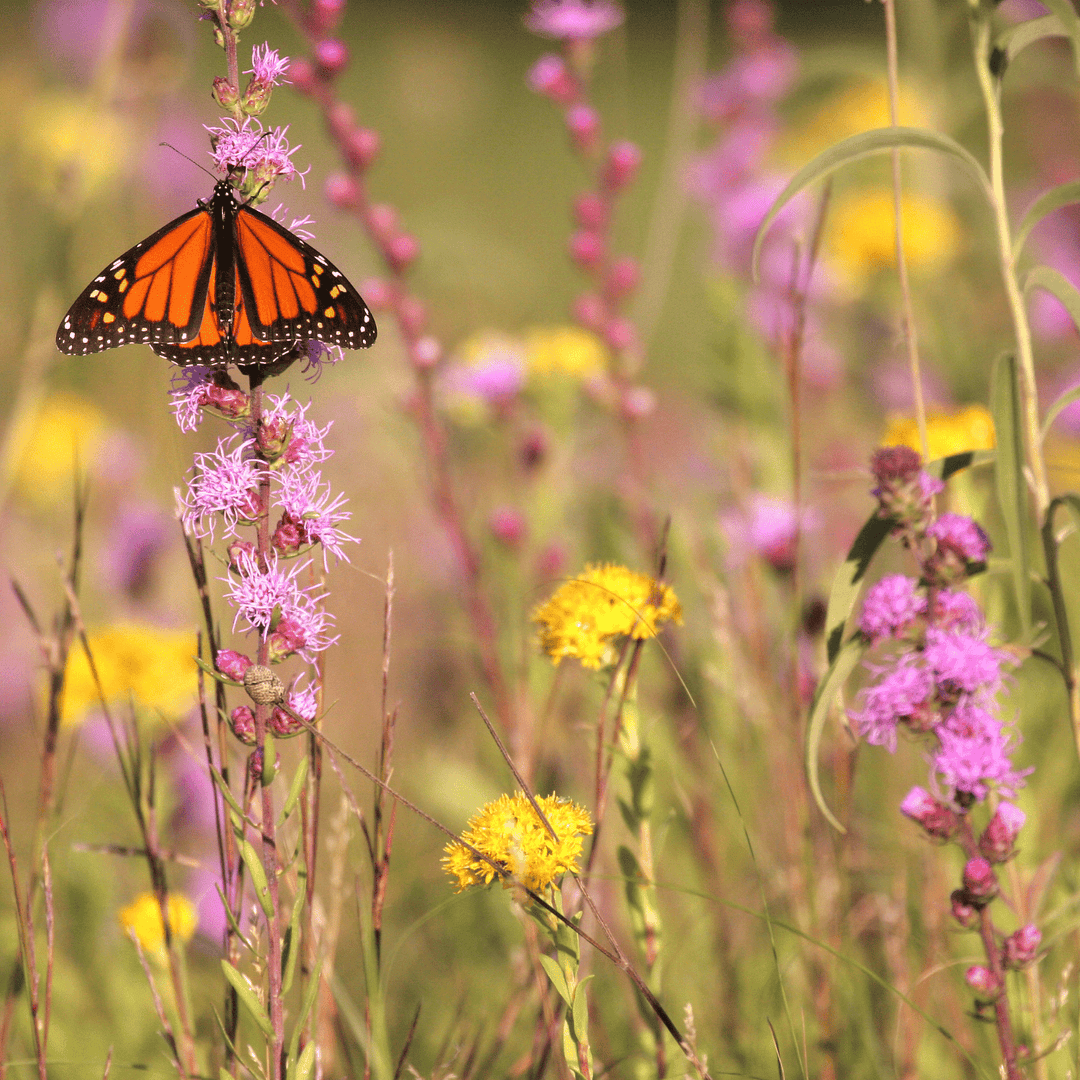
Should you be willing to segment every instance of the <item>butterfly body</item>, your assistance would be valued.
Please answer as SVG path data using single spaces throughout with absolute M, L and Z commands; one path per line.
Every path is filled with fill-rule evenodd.
M 375 340 L 376 328 L 370 309 L 342 273 L 319 252 L 276 221 L 238 201 L 228 180 L 217 182 L 212 197 L 151 235 L 107 266 L 74 302 L 57 331 L 56 346 L 64 353 L 82 355 L 135 342 L 146 343 L 160 355 L 178 364 L 268 366 L 291 353 L 299 353 L 307 341 L 316 340 L 348 348 L 368 347 Z

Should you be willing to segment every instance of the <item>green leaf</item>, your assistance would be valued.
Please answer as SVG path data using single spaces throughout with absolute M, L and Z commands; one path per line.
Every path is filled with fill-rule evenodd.
M 1062 393 L 1051 405 L 1048 410 L 1041 429 L 1041 437 L 1045 439 L 1054 421 L 1066 407 L 1080 399 L 1080 384 Z
M 893 527 L 892 520 L 874 515 L 867 520 L 852 544 L 844 561 L 834 578 L 828 602 L 826 621 L 827 658 L 830 664 L 834 663 L 841 650 L 844 630 L 853 608 L 868 567 L 878 549 Z
M 553 986 L 567 1005 L 572 1006 L 573 1002 L 567 986 L 565 977 L 556 960 L 545 954 L 541 954 L 539 959 Z
M 1021 397 L 1018 367 L 1014 356 L 1006 354 L 996 359 L 991 376 L 991 410 L 995 424 L 996 452 L 995 479 L 998 499 L 1008 541 L 1012 576 L 1023 638 L 1030 642 L 1031 630 L 1031 558 L 1025 525 L 1028 513 L 1027 494 L 1025 481 Z
M 846 833 L 846 829 L 833 814 L 825 802 L 821 789 L 818 771 L 818 757 L 824 727 L 833 701 L 842 688 L 848 677 L 865 652 L 866 646 L 861 635 L 855 635 L 842 646 L 816 691 L 809 715 L 806 740 L 806 770 L 809 785 L 815 801 L 825 818 L 841 833 Z
M 316 1053 L 316 1040 L 310 1040 L 301 1054 L 294 1070 L 288 1074 L 289 1080 L 307 1080 L 312 1074 L 314 1069 Z
M 1080 293 L 1073 284 L 1058 271 L 1046 266 L 1037 266 L 1028 272 L 1024 279 L 1023 288 L 1026 297 L 1036 288 L 1041 288 L 1050 293 L 1062 303 L 1076 327 L 1080 329 Z
M 1054 15 L 1046 15 L 1009 26 L 999 34 L 995 42 L 995 47 L 1005 53 L 1010 63 L 1017 54 L 1029 45 L 1049 37 L 1067 37 L 1068 33 L 1058 17 Z
M 223 972 L 227 980 L 236 992 L 240 1001 L 268 1039 L 273 1037 L 273 1026 L 261 1003 L 255 990 L 247 979 L 234 967 L 225 960 L 220 960 Z
M 300 1012 L 296 1019 L 288 1053 L 288 1060 L 296 1060 L 300 1037 L 315 1001 L 320 984 L 322 963 L 322 958 L 320 958 L 309 978 L 305 990 Z
M 584 985 L 589 979 L 585 979 L 578 984 L 575 990 L 574 999 L 571 1011 L 575 1036 L 578 1042 L 582 1043 L 587 1041 L 588 1023 L 588 1000 Z
M 931 149 L 945 153 L 959 161 L 972 177 L 991 205 L 993 200 L 991 183 L 983 167 L 969 151 L 947 136 L 924 129 L 897 126 L 875 129 L 854 135 L 827 149 L 798 171 L 774 202 L 758 230 L 754 245 L 752 259 L 752 272 L 756 281 L 760 249 L 767 231 L 785 205 L 796 195 L 811 184 L 826 177 L 845 165 L 865 157 L 899 148 Z
M 290 815 L 296 804 L 303 789 L 303 786 L 308 774 L 309 758 L 305 756 L 301 758 L 291 783 L 289 792 L 283 806 L 277 823 L 279 828 Z
M 1013 243 L 1013 260 L 1015 264 L 1034 227 L 1049 214 L 1065 206 L 1080 202 L 1080 181 L 1070 181 L 1054 187 L 1040 195 L 1026 212 L 1017 230 Z
M 1070 38 L 1074 62 L 1078 77 L 1080 77 L 1080 20 L 1072 4 L 1072 0 L 1042 0 L 1045 7 L 1049 9 L 1050 13 L 1058 18 L 1066 36 Z
M 216 768 L 210 765 L 210 772 L 213 780 L 220 791 L 225 801 L 240 819 L 243 820 L 245 816 L 243 810 L 221 774 Z
M 273 735 L 267 730 L 265 737 L 263 751 L 263 766 L 260 780 L 263 787 L 271 786 L 276 776 L 278 768 L 278 757 Z
M 274 914 L 265 871 L 258 853 L 251 843 L 245 839 L 241 843 L 241 856 L 250 875 L 253 887 L 260 904 L 268 919 L 273 920 Z

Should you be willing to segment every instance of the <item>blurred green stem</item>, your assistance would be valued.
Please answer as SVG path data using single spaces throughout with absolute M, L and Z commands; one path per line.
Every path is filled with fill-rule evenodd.
M 1038 520 L 1043 521 L 1049 502 L 1049 490 L 1042 457 L 1032 339 L 1022 292 L 1015 273 L 1003 171 L 1003 120 L 1000 106 L 999 83 L 990 69 L 992 42 L 991 13 L 980 8 L 969 12 L 975 67 L 987 115 L 993 217 L 1004 286 L 1013 320 L 1023 396 L 1023 420 L 1026 431 L 1026 457 Z

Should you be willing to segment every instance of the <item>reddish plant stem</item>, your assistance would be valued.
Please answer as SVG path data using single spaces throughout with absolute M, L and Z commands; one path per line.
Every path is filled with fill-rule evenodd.
M 274 801 L 269 777 L 273 763 L 265 760 L 267 729 L 271 711 L 271 705 L 257 704 L 255 709 L 257 778 L 261 791 L 261 860 L 267 883 L 271 913 L 267 918 L 267 950 L 268 1008 L 273 1034 L 271 1042 L 270 1080 L 281 1080 L 283 1075 L 284 1013 L 282 994 L 282 945 L 279 931 L 280 917 Z M 268 468 L 261 471 L 258 495 L 257 554 L 260 566 L 267 567 L 271 556 L 269 527 L 270 475 Z M 250 380 L 250 397 L 253 429 L 257 434 L 263 419 L 262 372 L 252 374 Z M 257 655 L 257 664 L 267 666 L 269 658 L 269 641 L 264 635 L 260 640 Z

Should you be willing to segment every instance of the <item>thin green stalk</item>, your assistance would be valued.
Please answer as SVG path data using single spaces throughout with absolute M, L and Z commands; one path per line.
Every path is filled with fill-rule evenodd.
M 1026 457 L 1038 520 L 1043 521 L 1049 502 L 1049 491 L 1041 449 L 1037 394 L 1031 333 L 1021 288 L 1015 274 L 1012 245 L 1004 183 L 1003 154 L 1003 120 L 1000 107 L 999 86 L 989 67 L 992 46 L 990 14 L 980 8 L 972 11 L 970 16 L 975 67 L 987 115 L 993 219 L 1004 285 L 1014 326 L 1023 397 L 1023 420 L 1026 431 Z

